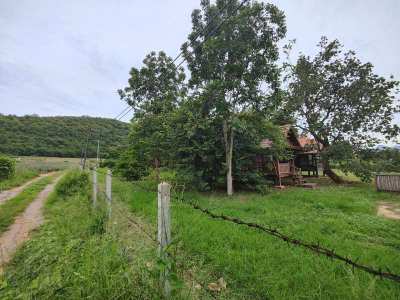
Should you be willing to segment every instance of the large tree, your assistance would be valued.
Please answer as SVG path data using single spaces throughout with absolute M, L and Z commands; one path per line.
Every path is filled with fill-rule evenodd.
M 140 69 L 134 68 L 131 69 L 127 87 L 118 91 L 122 100 L 126 101 L 135 111 L 132 128 L 130 136 L 131 146 L 131 156 L 134 155 L 140 156 L 139 159 L 150 160 L 154 163 L 154 167 L 158 169 L 162 160 L 168 160 L 170 147 L 175 146 L 171 143 L 169 135 L 170 127 L 169 116 L 178 106 L 186 94 L 185 76 L 183 68 L 177 68 L 172 59 L 163 52 L 156 53 L 152 52 L 147 55 L 143 61 L 143 65 Z
M 399 82 L 375 74 L 371 63 L 363 63 L 356 56 L 355 52 L 351 51 L 344 52 L 343 47 L 338 40 L 329 41 L 323 36 L 319 44 L 320 49 L 315 57 L 302 55 L 298 58 L 297 63 L 290 68 L 288 89 L 289 93 L 288 108 L 295 112 L 295 118 L 299 127 L 313 136 L 321 144 L 322 160 L 326 174 L 336 182 L 342 182 L 341 178 L 335 174 L 330 165 L 330 159 L 335 157 L 340 159 L 342 155 L 352 153 L 352 150 L 375 143 L 379 137 L 386 138 L 394 137 L 399 131 L 399 127 L 393 123 L 394 117 L 399 110 L 399 106 L 395 96 L 398 91 Z
M 217 0 L 215 4 L 211 4 L 209 0 L 202 0 L 200 9 L 194 10 L 192 14 L 192 31 L 188 37 L 188 42 L 181 46 L 191 74 L 190 84 L 197 90 L 208 95 L 204 101 L 210 112 L 209 117 L 216 119 L 221 125 L 225 149 L 227 190 L 228 196 L 233 194 L 232 162 L 234 139 L 234 130 L 238 114 L 251 109 L 253 113 L 263 113 L 275 105 L 271 99 L 278 87 L 279 79 L 279 69 L 276 64 L 279 54 L 277 43 L 285 36 L 286 31 L 284 14 L 275 5 L 260 3 L 255 1 Z

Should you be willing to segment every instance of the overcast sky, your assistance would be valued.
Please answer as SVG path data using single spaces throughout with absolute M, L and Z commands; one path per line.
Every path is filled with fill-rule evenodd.
M 164 50 L 171 56 L 176 56 L 191 27 L 191 11 L 199 6 L 200 0 L 118 0 L 114 1 L 98 0 L 66 0 L 62 1 L 46 0 L 0 0 L 0 113 L 22 115 L 28 114 L 51 115 L 82 115 L 114 117 L 125 107 L 117 95 L 117 89 L 126 86 L 130 66 L 139 67 L 145 55 L 152 50 Z M 400 80 L 400 0 L 330 0 L 276 0 L 271 1 L 286 12 L 288 32 L 287 38 L 298 40 L 293 51 L 313 55 L 316 50 L 316 44 L 323 34 L 331 39 L 338 38 L 349 49 L 354 49 L 362 60 L 372 62 L 378 74 L 386 76 L 393 75 Z

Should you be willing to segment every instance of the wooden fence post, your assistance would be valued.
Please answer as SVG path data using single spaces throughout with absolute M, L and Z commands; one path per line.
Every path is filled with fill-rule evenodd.
M 96 167 L 94 167 L 93 172 L 93 193 L 92 197 L 93 203 L 93 207 L 95 207 L 97 203 L 97 172 Z
M 112 207 L 112 174 L 111 170 L 108 169 L 107 171 L 106 178 L 106 196 L 108 203 L 108 210 L 109 218 L 111 217 Z
M 171 186 L 165 182 L 163 182 L 158 185 L 158 235 L 159 251 L 159 255 L 162 260 L 167 258 L 166 253 L 166 249 L 171 241 L 170 216 L 170 190 Z M 168 278 L 168 270 L 167 265 L 160 275 L 160 282 L 163 289 L 164 295 L 167 299 L 170 297 L 170 290 L 171 292 L 170 284 Z

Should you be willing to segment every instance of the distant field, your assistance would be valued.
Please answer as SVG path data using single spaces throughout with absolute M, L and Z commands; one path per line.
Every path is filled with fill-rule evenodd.
M 23 156 L 14 156 L 17 161 L 16 167 L 16 171 L 15 175 L 11 178 L 6 180 L 0 181 L 0 191 L 6 190 L 21 185 L 42 173 L 47 173 L 53 171 L 60 171 L 68 169 L 79 168 L 80 158 L 71 158 L 49 157 Z M 96 159 L 88 159 L 86 164 L 90 167 L 94 165 Z
M 62 170 L 71 168 L 75 168 L 79 167 L 80 158 L 70 158 L 48 157 L 24 156 L 16 157 L 17 161 L 17 170 L 21 170 L 28 169 L 36 170 L 40 172 L 46 172 L 56 170 Z

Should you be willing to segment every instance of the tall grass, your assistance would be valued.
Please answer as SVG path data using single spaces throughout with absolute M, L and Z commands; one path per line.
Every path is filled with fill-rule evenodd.
M 52 181 L 53 177 L 45 177 L 31 185 L 15 197 L 7 200 L 4 204 L 0 205 L 0 233 L 4 232 L 14 221 L 16 217 L 24 211 L 27 207 L 37 196 L 44 188 L 47 185 Z
M 0 299 L 138 299 L 159 299 L 158 289 L 143 262 L 144 249 L 140 252 L 122 247 L 114 235 L 108 233 L 107 229 L 110 224 L 107 225 L 106 214 L 102 206 L 93 211 L 87 176 L 73 171 L 58 183 L 55 191 L 51 196 L 45 207 L 45 216 L 47 221 L 25 245 L 17 253 L 10 265 L 6 267 L 4 276 L 0 280 Z
M 156 193 L 148 192 L 133 184 L 113 179 L 113 199 L 115 205 L 121 205 L 120 210 L 113 210 L 113 219 L 107 223 L 105 210 L 101 207 L 93 211 L 87 175 L 71 173 L 61 181 L 47 203 L 45 213 L 47 221 L 33 237 L 17 254 L 0 281 L 0 299 L 82 299 L 159 299 L 158 278 L 146 265 L 154 265 L 155 249 L 147 245 L 143 237 L 132 227 L 123 224 L 124 217 L 130 213 L 122 208 L 128 206 L 149 232 L 155 233 L 157 210 Z M 353 270 L 339 262 L 313 254 L 304 249 L 292 246 L 258 231 L 234 224 L 211 219 L 183 202 L 172 202 L 173 242 L 169 250 L 175 259 L 174 264 L 180 277 L 189 289 L 182 287 L 176 297 L 189 299 L 400 299 L 400 286 L 395 283 L 377 278 L 361 271 Z M 318 190 L 289 189 L 285 191 L 274 191 L 264 196 L 246 193 L 239 193 L 229 198 L 221 194 L 207 194 L 187 193 L 185 197 L 198 202 L 203 207 L 247 220 L 276 227 L 284 233 L 311 242 L 317 242 L 369 265 L 387 267 L 394 273 L 400 273 L 398 254 L 400 247 L 400 224 L 377 216 L 375 210 L 377 202 L 382 200 L 400 202 L 399 195 L 375 192 L 371 187 L 362 185 L 355 187 L 323 187 Z M 227 283 L 227 288 L 219 292 L 208 291 L 207 284 L 217 281 L 222 276 Z M 100 176 L 98 181 L 103 182 L 104 178 Z M 197 292 L 190 291 L 194 286 Z
M 200 212 L 194 211 L 188 204 L 175 202 L 172 207 L 173 229 L 177 256 L 182 269 L 195 270 L 202 282 L 210 282 L 222 277 L 228 282 L 228 289 L 217 294 L 219 299 L 304 299 L 308 298 L 331 299 L 400 299 L 400 285 L 374 277 L 361 271 L 353 270 L 339 262 L 313 254 L 304 249 L 288 245 L 284 242 L 249 228 L 209 218 Z M 310 242 L 320 243 L 362 263 L 383 268 L 388 267 L 392 272 L 400 273 L 400 262 L 397 257 L 400 246 L 400 223 L 376 217 L 376 203 L 382 200 L 400 202 L 400 196 L 392 194 L 376 193 L 368 184 L 355 187 L 323 187 L 318 190 L 308 190 L 293 188 L 286 191 L 276 191 L 264 196 L 254 194 L 240 193 L 233 197 L 227 197 L 222 194 L 186 194 L 189 198 L 214 211 L 241 218 L 250 221 L 272 226 L 291 236 Z M 156 193 L 150 193 L 128 183 L 115 181 L 114 185 L 115 199 L 128 203 L 134 213 L 156 226 Z

